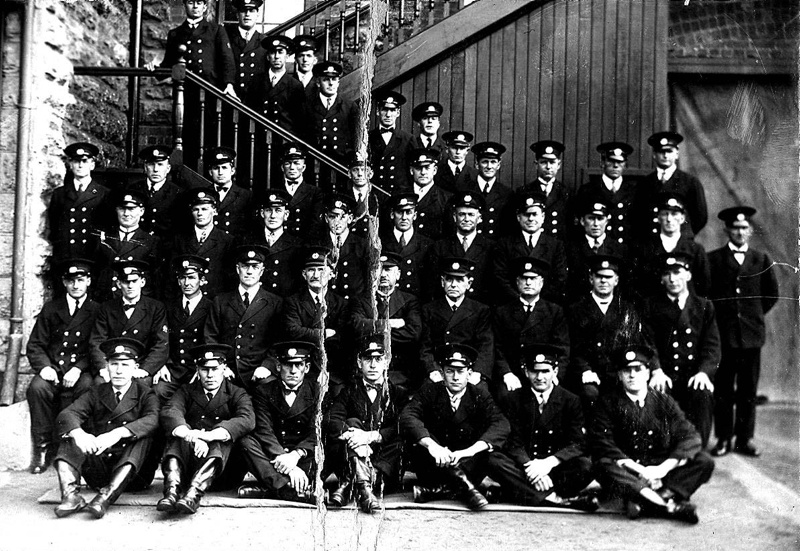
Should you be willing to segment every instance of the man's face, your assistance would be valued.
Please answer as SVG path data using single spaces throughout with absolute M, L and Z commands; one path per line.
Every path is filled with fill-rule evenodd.
M 391 217 L 394 227 L 399 231 L 404 232 L 412 228 L 414 222 L 417 218 L 416 208 L 406 208 L 401 210 L 392 210 Z
M 420 129 L 421 133 L 427 136 L 431 136 L 435 135 L 438 131 L 440 126 L 440 117 L 435 115 L 431 115 L 422 118 L 419 122 Z
M 421 187 L 427 186 L 433 183 L 434 177 L 437 171 L 437 166 L 433 163 L 428 163 L 421 165 L 412 165 L 410 168 L 411 175 L 415 183 Z
M 280 378 L 289 388 L 295 388 L 301 384 L 309 370 L 309 365 L 308 361 L 304 360 L 300 362 L 287 362 L 283 361 L 279 362 L 280 370 Z
M 247 31 L 251 29 L 255 26 L 257 18 L 257 8 L 246 8 L 237 12 L 237 16 L 239 27 Z
M 282 47 L 277 47 L 269 50 L 267 57 L 270 68 L 274 72 L 278 73 L 284 70 L 288 56 L 288 51 Z
M 443 377 L 446 387 L 451 393 L 456 394 L 462 391 L 467 386 L 472 369 L 467 367 L 448 366 L 443 368 Z
M 289 159 L 282 163 L 281 167 L 285 178 L 288 181 L 296 181 L 302 178 L 303 173 L 306 168 L 306 164 L 304 159 Z
M 140 297 L 146 282 L 145 278 L 135 274 L 126 276 L 128 279 L 118 279 L 116 283 L 117 287 L 121 292 L 123 297 L 129 301 L 135 301 Z
M 381 125 L 387 127 L 394 127 L 396 121 L 399 115 L 399 109 L 395 107 L 389 107 L 383 106 L 378 109 L 378 115 Z
M 555 374 L 555 370 L 552 365 L 544 363 L 536 363 L 531 367 L 526 369 L 526 375 L 533 389 L 537 392 L 543 393 L 551 389 L 553 386 Z
M 121 389 L 128 385 L 132 380 L 133 374 L 139 366 L 137 360 L 129 359 L 113 358 L 106 361 L 111 383 L 114 389 Z
M 208 392 L 213 392 L 219 388 L 224 380 L 225 366 L 224 362 L 217 365 L 209 365 L 205 364 L 197 369 L 198 377 L 204 390 Z
M 303 73 L 308 73 L 312 71 L 313 67 L 317 62 L 317 58 L 313 50 L 305 50 L 295 54 L 295 62 L 298 72 Z M 338 84 L 338 76 L 337 78 L 337 86 Z
M 120 206 L 116 208 L 119 226 L 123 228 L 134 228 L 138 226 L 144 213 L 144 208 L 140 206 Z
M 203 16 L 207 10 L 207 6 L 205 0 L 185 0 L 184 3 L 186 14 L 188 19 L 196 19 Z
M 490 180 L 496 176 L 501 166 L 501 160 L 493 158 L 483 158 L 476 161 L 476 168 L 479 174 L 486 180 Z
M 192 298 L 201 292 L 201 287 L 205 282 L 205 278 L 195 271 L 187 271 L 177 277 L 179 288 L 184 297 L 188 298 Z
M 323 95 L 327 97 L 331 97 L 337 94 L 339 86 L 340 81 L 340 77 L 336 76 L 321 76 L 319 79 L 320 90 Z
M 622 176 L 623 172 L 627 165 L 626 161 L 622 161 L 609 159 L 604 159 L 601 163 L 601 168 L 606 176 L 611 179 L 614 180 Z
M 459 165 L 465 162 L 468 152 L 469 154 L 470 146 L 454 145 L 448 145 L 446 149 L 449 160 L 454 164 Z
M 193 206 L 191 211 L 194 223 L 198 227 L 205 228 L 212 223 L 217 213 L 216 207 L 211 204 L 200 204 Z
M 657 166 L 662 169 L 667 169 L 675 164 L 679 156 L 678 150 L 670 148 L 660 151 L 655 151 L 653 154 L 653 158 Z
M 674 235 L 680 233 L 681 227 L 685 220 L 685 214 L 679 211 L 668 209 L 661 209 L 658 213 L 658 219 L 661 230 L 661 232 L 667 235 Z
M 663 272 L 661 280 L 669 296 L 676 297 L 687 291 L 688 284 L 691 279 L 691 272 L 682 267 L 676 267 Z
M 367 381 L 374 384 L 379 384 L 383 382 L 386 373 L 388 369 L 388 363 L 384 354 L 377 356 L 368 356 L 366 357 L 360 356 L 358 360 L 359 368 L 363 378 Z
M 95 159 L 88 157 L 84 157 L 76 159 L 72 159 L 67 162 L 75 178 L 81 179 L 90 176 L 91 172 L 95 167 Z
M 87 275 L 78 275 L 76 276 L 62 279 L 62 282 L 69 296 L 75 300 L 79 300 L 86 296 L 91 283 L 91 277 Z
M 559 159 L 540 158 L 536 162 L 537 172 L 537 176 L 544 181 L 548 181 L 556 177 L 561 167 L 561 160 Z
M 262 208 L 259 213 L 264 221 L 265 226 L 270 232 L 274 232 L 281 228 L 289 220 L 289 212 L 285 206 L 272 206 L 270 207 Z
M 742 247 L 749 242 L 753 232 L 751 224 L 748 220 L 743 220 L 741 221 L 734 221 L 731 226 L 726 226 L 725 230 L 729 237 L 730 242 L 738 247 Z
M 383 266 L 379 278 L 379 289 L 386 294 L 394 289 L 400 276 L 400 271 L 398 267 L 394 266 Z
M 545 213 L 541 206 L 536 205 L 528 208 L 525 212 L 517 214 L 517 219 L 521 229 L 524 233 L 534 233 L 540 230 L 545 220 Z
M 595 272 L 592 272 L 589 277 L 594 294 L 602 298 L 606 298 L 612 295 L 619 282 L 619 278 L 616 272 L 610 269 L 602 269 Z
M 302 274 L 310 290 L 316 293 L 320 293 L 327 288 L 329 282 L 333 276 L 333 272 L 331 267 L 327 266 L 311 266 L 303 269 Z
M 650 376 L 650 370 L 644 365 L 634 365 L 622 368 L 618 373 L 618 377 L 626 391 L 632 394 L 637 394 L 643 391 L 646 391 Z
M 532 300 L 539 296 L 542 289 L 544 280 L 542 276 L 537 274 L 527 274 L 529 275 L 518 276 L 516 279 L 516 285 L 521 297 L 525 299 Z
M 264 264 L 261 262 L 250 262 L 246 263 L 237 263 L 236 268 L 240 284 L 245 287 L 253 287 L 260 281 L 264 271 Z
M 153 184 L 159 184 L 165 180 L 171 169 L 171 166 L 168 159 L 158 161 L 144 163 L 144 169 L 147 179 Z
M 604 234 L 609 221 L 609 217 L 591 213 L 581 217 L 580 221 L 586 235 L 594 238 L 598 238 Z
M 481 223 L 482 219 L 480 210 L 472 207 L 456 207 L 453 217 L 459 234 L 465 235 L 469 234 L 476 230 L 477 226 Z
M 444 290 L 445 294 L 450 300 L 455 302 L 465 295 L 471 286 L 473 279 L 467 276 L 453 275 L 447 274 L 441 277 L 441 283 Z
M 325 212 L 325 220 L 331 233 L 338 236 L 344 233 L 352 222 L 353 217 L 350 213 L 340 209 L 333 209 Z
M 235 173 L 235 169 L 231 162 L 226 162 L 215 165 L 209 168 L 209 173 L 214 184 L 217 185 L 226 186 L 230 184 Z
M 361 188 L 367 185 L 372 177 L 372 171 L 370 167 L 360 165 L 349 168 L 350 178 L 355 188 Z

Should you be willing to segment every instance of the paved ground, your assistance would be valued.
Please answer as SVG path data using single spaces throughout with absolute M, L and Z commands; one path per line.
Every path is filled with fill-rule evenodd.
M 352 511 L 332 511 L 321 517 L 306 509 L 246 509 L 202 508 L 195 517 L 165 518 L 153 509 L 141 507 L 115 507 L 99 522 L 84 514 L 57 520 L 52 513 L 52 505 L 38 505 L 35 499 L 57 484 L 52 470 L 38 477 L 25 473 L 0 473 L 0 551 L 57 549 L 61 551 L 112 549 L 116 551 L 225 549 L 233 544 L 239 549 L 283 549 L 378 550 L 382 551 L 499 548 L 506 550 L 529 549 L 548 544 L 560 550 L 582 549 L 603 550 L 769 550 L 800 549 L 800 405 L 773 404 L 759 408 L 759 443 L 765 454 L 758 460 L 732 455 L 718 460 L 714 478 L 695 497 L 702 522 L 694 527 L 663 520 L 647 519 L 632 521 L 620 516 L 555 513 L 468 512 L 391 510 L 372 518 Z

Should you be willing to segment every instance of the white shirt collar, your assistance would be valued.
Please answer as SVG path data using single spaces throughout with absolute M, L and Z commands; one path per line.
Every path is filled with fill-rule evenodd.
M 543 180 L 539 177 L 537 181 L 541 188 L 542 187 L 543 187 L 543 191 L 545 195 L 549 195 L 552 190 L 555 180 L 555 178 L 553 178 L 547 182 Z
M 195 309 L 203 297 L 203 293 L 198 293 L 194 298 L 188 299 L 184 296 L 182 296 L 181 303 L 182 307 L 188 302 L 190 313 L 192 313 Z
M 549 400 L 555 385 L 551 385 L 551 387 L 545 392 L 541 393 L 537 391 L 532 388 L 532 390 L 536 398 L 538 403 L 541 404 L 542 402 L 547 403 Z
M 120 394 L 120 401 L 122 400 L 132 385 L 132 381 L 130 381 L 126 386 L 120 389 L 115 389 L 112 385 L 112 390 L 115 394 L 118 393 Z
M 677 303 L 681 310 L 685 308 L 689 295 L 689 293 L 688 288 L 687 290 L 677 297 Z M 668 297 L 672 302 L 674 299 L 674 297 L 668 295 Z
M 542 229 L 539 230 L 533 233 L 528 233 L 522 230 L 523 239 L 527 246 L 530 240 L 531 247 L 536 247 L 539 239 L 542 234 Z
M 256 31 L 255 27 L 252 28 L 248 30 L 247 30 L 240 27 L 238 28 L 240 36 L 247 42 L 252 38 Z
M 745 243 L 742 247 L 736 247 L 733 243 L 729 241 L 728 244 L 729 249 L 734 252 L 741 252 L 746 253 L 749 249 L 749 244 Z
M 666 169 L 662 169 L 657 166 L 657 176 L 660 181 L 664 179 L 669 180 L 677 169 L 677 165 L 673 163 L 673 165 Z
M 636 404 L 640 407 L 644 406 L 645 401 L 647 394 L 647 390 L 640 396 L 634 395 L 626 391 L 625 392 L 626 396 L 635 404 Z
M 454 305 L 456 308 L 459 308 L 463 302 L 466 297 L 465 296 L 461 296 L 456 302 L 451 301 L 449 297 L 445 297 L 446 300 L 451 309 L 452 309 Z
M 329 235 L 332 243 L 336 243 L 337 242 L 337 238 L 341 239 L 341 243 L 344 244 L 346 241 L 349 235 L 350 231 L 349 229 L 345 229 L 345 230 L 342 234 L 338 236 L 329 231 Z
M 271 68 L 268 71 L 268 77 L 271 81 L 274 77 L 275 78 L 279 81 L 286 73 L 285 69 L 279 73 L 274 72 Z
M 404 232 L 397 230 L 396 228 L 393 230 L 396 241 L 399 242 L 401 238 L 404 234 L 406 243 L 407 245 L 413 237 L 414 233 L 414 229 L 413 227 L 408 230 Z
M 593 247 L 596 240 L 598 247 L 602 246 L 604 242 L 606 237 L 606 233 L 604 232 L 600 237 L 596 238 L 593 237 L 588 235 L 589 234 L 584 234 L 585 237 L 589 246 Z
M 296 75 L 298 79 L 304 86 L 305 88 L 306 87 L 313 77 L 313 73 L 310 72 L 306 73 L 297 72 Z
M 202 16 L 196 19 L 192 19 L 186 18 L 186 23 L 191 26 L 197 26 L 203 21 L 204 17 L 205 16 Z
M 606 313 L 608 309 L 613 298 L 613 294 L 606 299 L 602 299 L 593 293 L 595 292 L 590 292 L 590 295 L 595 302 L 604 314 Z
M 463 170 L 464 166 L 465 166 L 466 162 L 460 163 L 462 164 L 457 164 L 453 163 L 449 158 L 447 162 L 452 173 L 455 173 L 456 169 L 458 169 Z
M 621 186 L 622 182 L 622 176 L 614 180 L 610 179 L 607 175 L 603 174 L 602 179 L 604 186 L 610 191 L 618 191 Z
M 425 187 L 420 187 L 417 183 L 413 183 L 414 191 L 418 196 L 418 200 L 420 200 L 427 195 L 427 194 L 434 186 L 433 182 Z
M 319 96 L 322 104 L 327 107 L 329 99 L 331 103 L 332 106 L 335 101 L 336 101 L 338 94 L 334 94 L 333 96 L 325 96 L 324 94 L 320 93 L 319 92 Z
M 459 242 L 463 243 L 465 237 L 467 241 L 467 247 L 471 246 L 474 240 L 477 235 L 477 230 L 465 235 L 457 232 L 456 236 Z
M 671 253 L 676 247 L 681 236 L 680 232 L 679 232 L 672 236 L 669 236 L 659 232 L 659 237 L 663 247 L 666 252 Z
M 540 296 L 537 296 L 535 300 L 529 303 L 530 302 L 526 301 L 522 296 L 519 300 L 524 308 L 529 308 L 527 307 L 535 308 L 535 307 L 539 300 Z
M 490 180 L 486 180 L 480 175 L 478 175 L 477 179 L 480 190 L 483 192 L 488 188 L 488 191 L 490 191 L 495 183 L 497 178 L 495 177 Z
M 243 298 L 245 292 L 248 292 L 248 295 L 251 302 L 260 289 L 262 284 L 259 282 L 256 286 L 250 289 L 245 289 L 242 285 L 238 285 L 238 291 L 240 298 Z

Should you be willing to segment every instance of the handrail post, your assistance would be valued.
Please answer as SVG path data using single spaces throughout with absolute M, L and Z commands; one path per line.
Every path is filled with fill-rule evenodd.
M 324 58 L 329 60 L 330 52 L 330 20 L 326 19 L 324 23 Z
M 128 78 L 128 115 L 129 119 L 128 130 L 126 134 L 126 165 L 131 166 L 138 145 L 139 133 L 140 99 L 140 77 L 133 76 Z M 143 0 L 135 0 L 132 2 L 130 48 L 130 65 L 138 69 L 140 60 Z
M 339 62 L 343 63 L 344 59 L 345 41 L 345 15 L 344 6 L 340 11 L 340 21 L 339 25 L 340 29 L 339 46 Z
M 360 0 L 356 0 L 355 9 L 355 18 L 354 22 L 355 26 L 354 33 L 354 52 L 358 53 L 360 38 L 360 20 L 361 2 Z
M 173 141 L 174 149 L 181 152 L 181 163 L 183 160 L 183 133 L 185 110 L 185 93 L 186 63 L 183 54 L 185 51 L 185 46 L 181 46 L 181 54 L 176 64 L 172 68 L 173 92 Z

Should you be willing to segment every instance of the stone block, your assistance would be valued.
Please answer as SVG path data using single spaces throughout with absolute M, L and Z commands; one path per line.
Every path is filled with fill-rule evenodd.
M 30 423 L 30 414 L 27 401 L 22 401 L 6 407 L 0 407 L 0 442 L 4 442 L 0 449 L 0 470 L 24 470 L 29 466 L 31 458 Z

